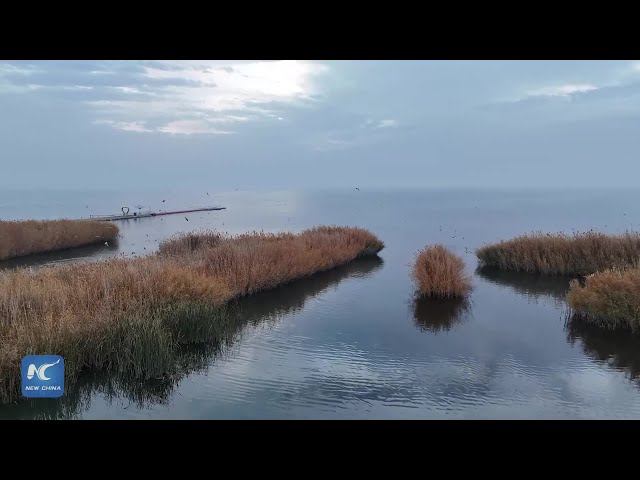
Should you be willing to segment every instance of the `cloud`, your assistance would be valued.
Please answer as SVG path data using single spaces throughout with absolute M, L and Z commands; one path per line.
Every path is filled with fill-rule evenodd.
M 397 120 L 391 119 L 385 119 L 380 121 L 379 121 L 377 125 L 377 128 L 387 128 L 396 127 L 398 124 Z
M 316 151 L 328 151 L 345 149 L 369 144 L 385 140 L 401 131 L 407 131 L 411 129 L 405 126 L 401 129 L 397 120 L 393 119 L 372 119 L 370 118 L 354 126 L 347 126 L 341 129 L 331 129 L 316 136 L 311 142 Z
M 245 122 L 253 119 L 266 118 L 283 119 L 274 110 L 276 104 L 312 101 L 317 92 L 314 82 L 315 77 L 327 70 L 327 66 L 311 62 L 293 61 L 260 61 L 225 65 L 214 62 L 156 62 L 142 67 L 141 84 L 112 87 L 119 93 L 130 94 L 136 98 L 120 100 L 101 99 L 88 102 L 101 117 L 120 117 L 132 121 L 157 121 L 163 123 L 156 131 L 174 134 L 212 134 L 231 133 L 217 128 L 214 124 Z
M 94 86 L 78 85 L 67 85 L 69 86 L 65 86 L 59 87 L 65 90 L 71 90 L 80 91 L 93 90 Z
M 157 131 L 172 134 L 186 135 L 201 134 L 229 134 L 234 132 L 219 129 L 207 121 L 201 120 L 179 120 L 170 122 L 158 128 Z
M 132 132 L 151 132 L 155 130 L 147 128 L 143 122 L 120 122 L 108 120 L 98 120 L 93 123 L 98 124 L 103 124 L 108 125 L 115 129 L 120 130 Z
M 107 88 L 109 88 L 117 92 L 127 94 L 147 95 L 151 95 L 154 93 L 152 92 L 144 91 L 141 89 L 137 87 L 125 86 L 111 86 Z
M 21 83 L 20 81 L 16 82 L 15 78 L 26 77 L 32 75 L 38 71 L 38 69 L 30 65 L 4 63 L 0 63 L 0 94 L 18 94 L 29 93 L 41 89 L 43 85 L 39 85 L 32 83 Z
M 21 85 L 3 81 L 2 77 L 0 75 L 0 94 L 17 94 L 28 93 L 33 92 L 42 88 L 42 85 L 31 84 Z
M 528 91 L 525 97 L 566 97 L 578 93 L 584 93 L 596 90 L 600 87 L 591 84 L 582 83 L 580 84 L 565 84 L 550 86 Z
M 13 75 L 26 76 L 31 75 L 40 71 L 35 67 L 31 65 L 18 65 L 6 63 L 0 63 L 0 76 L 8 76 Z
M 278 121 L 283 119 L 283 110 L 294 104 L 312 104 L 317 101 L 320 92 L 316 79 L 329 70 L 328 66 L 317 62 L 284 60 L 280 61 L 178 61 L 39 62 L 36 66 L 22 63 L 0 63 L 0 93 L 29 93 L 38 90 L 82 95 L 84 104 L 90 108 L 98 124 L 121 130 L 144 132 L 150 131 L 185 135 L 230 133 L 229 128 L 220 129 L 219 124 L 233 125 L 253 121 Z

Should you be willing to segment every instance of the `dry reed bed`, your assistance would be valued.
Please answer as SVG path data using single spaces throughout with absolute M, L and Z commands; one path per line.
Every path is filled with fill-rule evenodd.
M 572 280 L 567 295 L 567 300 L 573 311 L 572 314 L 575 319 L 610 329 L 619 328 L 627 329 L 633 332 L 640 332 L 640 268 L 636 267 L 628 269 L 610 269 L 587 276 L 583 286 L 576 280 Z
M 471 279 L 466 273 L 463 259 L 450 251 L 442 245 L 438 244 L 433 246 L 426 247 L 417 254 L 411 274 L 422 296 L 433 298 L 462 298 L 468 295 L 471 289 Z
M 385 245 L 373 235 L 364 229 L 341 227 L 316 227 L 297 234 L 284 233 L 280 234 L 251 233 L 231 237 L 209 232 L 181 236 L 162 242 L 158 254 L 132 259 L 115 259 L 89 264 L 48 267 L 32 273 L 25 269 L 0 273 L 0 402 L 13 401 L 19 394 L 19 361 L 25 354 L 59 354 L 65 358 L 66 383 L 73 383 L 82 369 L 102 369 L 144 379 L 171 373 L 174 349 L 182 343 L 197 342 L 223 335 L 217 328 L 226 320 L 223 306 L 231 300 L 350 262 L 358 257 L 378 253 Z
M 535 273 L 566 275 L 584 275 L 611 268 L 621 268 L 633 265 L 640 259 L 640 233 L 628 232 L 618 235 L 611 235 L 591 231 L 572 235 L 535 233 L 530 235 L 523 235 L 512 239 L 481 247 L 476 252 L 481 267 L 490 267 L 505 270 L 525 271 Z
M 31 220 L 27 221 L 0 221 L 0 260 L 22 256 L 84 246 L 114 240 L 118 235 L 118 227 L 111 222 L 84 220 Z

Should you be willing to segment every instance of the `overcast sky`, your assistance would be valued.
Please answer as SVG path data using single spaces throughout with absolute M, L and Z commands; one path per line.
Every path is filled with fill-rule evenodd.
M 357 185 L 362 187 L 637 186 L 640 176 L 640 61 L 126 61 L 0 61 L 0 187 L 89 187 L 94 188 L 165 187 L 207 187 L 221 190 L 292 189 Z

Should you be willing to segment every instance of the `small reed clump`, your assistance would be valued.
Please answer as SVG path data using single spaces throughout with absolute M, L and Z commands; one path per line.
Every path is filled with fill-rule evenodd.
M 30 220 L 28 221 L 0 221 L 0 260 L 34 254 L 54 251 L 112 241 L 118 236 L 119 231 L 117 226 L 111 222 L 86 220 Z
M 640 233 L 628 232 L 618 235 L 610 235 L 590 231 L 571 235 L 538 233 L 520 236 L 513 239 L 481 247 L 476 252 L 481 267 L 488 267 L 500 269 L 559 275 L 587 275 L 604 269 L 628 267 L 636 263 L 640 257 Z
M 640 332 L 640 268 L 621 269 L 610 269 L 587 276 L 582 286 L 578 280 L 572 280 L 567 295 L 567 301 L 573 311 L 573 317 L 578 320 L 610 329 L 622 328 L 635 332 Z
M 234 236 L 222 236 L 212 232 L 177 237 L 162 243 L 157 254 L 132 259 L 118 258 L 93 263 L 48 267 L 31 273 L 28 269 L 0 272 L 0 402 L 12 401 L 19 396 L 20 360 L 26 354 L 57 354 L 65 357 L 65 380 L 69 386 L 76 381 L 81 370 L 99 369 L 142 379 L 171 374 L 173 350 L 186 341 L 191 343 L 221 336 L 228 318 L 224 306 L 232 300 L 345 264 L 359 257 L 378 253 L 385 245 L 373 235 L 364 229 L 343 227 L 316 227 L 297 234 L 285 233 L 279 234 L 251 233 Z
M 422 296 L 434 298 L 462 298 L 468 295 L 471 290 L 471 279 L 466 273 L 463 259 L 440 244 L 427 247 L 418 253 L 412 271 L 412 276 Z

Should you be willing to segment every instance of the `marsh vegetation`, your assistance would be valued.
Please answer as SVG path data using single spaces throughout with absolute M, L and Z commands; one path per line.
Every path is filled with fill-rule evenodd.
M 25 221 L 0 221 L 0 261 L 12 258 L 35 254 L 62 250 L 113 241 L 117 238 L 119 231 L 117 226 L 111 222 L 86 220 L 29 220 Z
M 48 267 L 32 272 L 27 269 L 0 272 L 0 400 L 6 402 L 15 399 L 19 391 L 19 359 L 28 354 L 58 354 L 65 357 L 65 380 L 70 386 L 83 370 L 99 370 L 119 373 L 131 378 L 147 379 L 171 374 L 174 364 L 174 351 L 181 345 L 204 341 L 220 341 L 230 322 L 227 305 L 234 300 L 346 264 L 360 257 L 377 254 L 385 245 L 367 230 L 345 227 L 315 227 L 296 234 L 291 233 L 271 234 L 259 232 L 230 236 L 207 231 L 174 237 L 162 243 L 157 254 L 132 259 L 120 258 L 92 263 L 64 266 Z

